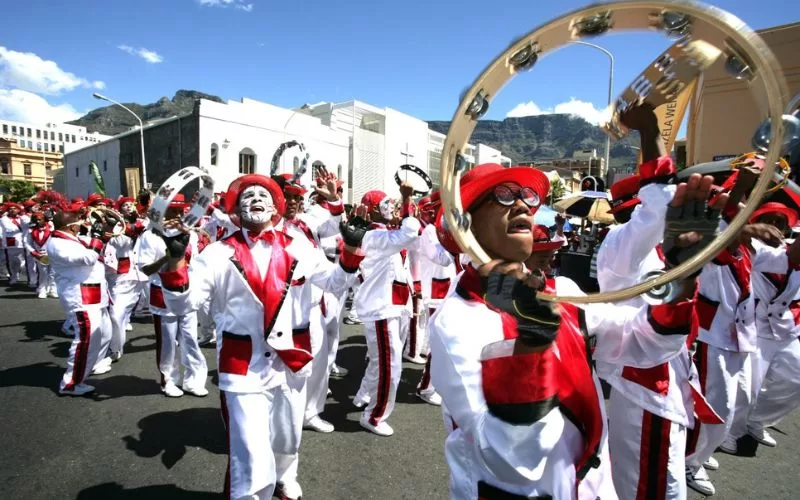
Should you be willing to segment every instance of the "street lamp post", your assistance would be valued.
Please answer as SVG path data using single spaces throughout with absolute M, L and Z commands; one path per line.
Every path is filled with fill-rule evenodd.
M 612 102 L 613 83 L 614 63 L 614 58 L 612 53 L 606 49 L 598 45 L 582 41 L 575 40 L 569 43 L 584 45 L 601 51 L 609 57 L 610 63 L 607 104 L 610 106 Z M 606 173 L 610 168 L 610 137 L 606 136 L 605 155 L 605 163 Z
M 98 93 L 93 93 L 94 98 L 112 103 L 121 107 L 135 117 L 139 124 L 140 138 L 142 169 L 142 183 L 143 187 L 148 188 L 146 167 L 145 158 L 143 123 L 139 116 L 121 103 Z

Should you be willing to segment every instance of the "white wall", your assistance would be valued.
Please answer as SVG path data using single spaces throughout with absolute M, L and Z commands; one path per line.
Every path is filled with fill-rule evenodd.
M 423 121 L 390 108 L 386 108 L 386 126 L 384 156 L 385 160 L 384 175 L 384 189 L 389 197 L 400 197 L 394 177 L 398 167 L 403 164 L 410 163 L 428 172 L 428 124 Z M 407 160 L 402 153 L 407 152 L 414 156 Z
M 476 164 L 480 164 L 491 163 L 501 164 L 503 158 L 501 152 L 498 150 L 483 144 L 478 144 L 476 147 L 477 154 L 476 155 Z
M 119 155 L 120 145 L 118 139 L 113 139 L 64 155 L 64 176 L 66 188 L 66 195 L 70 198 L 79 196 L 84 198 L 95 191 L 94 177 L 90 175 L 89 165 L 92 160 L 96 163 L 103 178 L 107 196 L 116 199 L 121 193 L 121 187 L 119 167 Z M 104 160 L 107 168 L 104 172 Z
M 200 164 L 209 170 L 216 183 L 215 191 L 224 191 L 231 182 L 239 176 L 239 152 L 248 147 L 256 156 L 256 172 L 269 176 L 272 157 L 280 144 L 292 140 L 303 143 L 309 156 L 308 163 L 309 169 L 302 179 L 304 186 L 311 183 L 311 166 L 314 161 L 322 161 L 333 173 L 337 173 L 337 166 L 342 165 L 342 176 L 346 181 L 349 152 L 349 136 L 322 124 L 320 119 L 258 101 L 243 98 L 242 102 L 217 103 L 212 101 L 202 100 L 200 106 L 200 130 L 199 134 Z M 302 155 L 297 147 L 286 151 L 281 158 L 279 173 L 293 173 L 293 159 L 296 155 L 302 161 Z M 211 166 L 211 144 L 217 144 L 219 153 L 216 166 Z

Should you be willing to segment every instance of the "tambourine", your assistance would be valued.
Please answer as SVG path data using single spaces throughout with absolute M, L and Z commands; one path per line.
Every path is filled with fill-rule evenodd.
M 600 127 L 616 141 L 624 137 L 630 132 L 621 122 L 621 115 L 633 105 L 643 100 L 654 108 L 675 100 L 679 94 L 695 80 L 723 54 L 721 50 L 702 40 L 681 40 L 673 45 L 651 63 L 617 99 L 605 112 L 607 119 Z
M 286 150 L 297 146 L 303 154 L 303 158 L 292 181 L 294 184 L 307 170 L 307 166 L 310 155 L 307 152 L 303 143 L 299 143 L 296 139 L 291 141 L 285 142 L 279 145 L 273 156 L 271 161 L 270 174 L 272 176 L 277 175 L 280 165 L 280 159 Z
M 182 218 L 182 222 L 185 227 L 191 228 L 197 224 L 205 214 L 214 197 L 214 179 L 204 170 L 193 165 L 180 170 L 168 178 L 157 191 L 147 215 L 151 222 L 153 229 L 169 237 L 176 236 L 180 232 L 175 229 L 165 230 L 163 226 L 165 213 L 177 194 L 195 180 L 200 180 L 200 189 L 196 198 L 193 202 L 190 209 Z
M 395 181 L 399 187 L 403 183 L 407 183 L 411 185 L 414 191 L 413 194 L 417 196 L 426 196 L 432 189 L 433 183 L 429 175 L 420 168 L 414 165 L 408 164 L 404 164 L 399 167 L 395 174 Z M 403 177 L 401 180 L 401 172 L 403 172 Z
M 689 1 L 631 1 L 594 4 L 554 19 L 517 39 L 487 66 L 464 93 L 450 123 L 441 158 L 441 198 L 447 227 L 463 252 L 469 255 L 476 266 L 488 263 L 491 257 L 478 243 L 471 229 L 471 215 L 465 212 L 461 200 L 460 179 L 468 165 L 464 153 L 478 120 L 487 113 L 491 102 L 502 88 L 520 72 L 532 69 L 541 57 L 574 41 L 614 32 L 637 30 L 656 30 L 679 40 L 669 58 L 656 58 L 658 66 L 642 72 L 647 82 L 637 79 L 631 87 L 637 97 L 654 102 L 673 96 L 692 81 L 712 59 L 724 58 L 726 71 L 731 78 L 746 82 L 771 119 L 770 146 L 766 154 L 763 174 L 751 194 L 751 199 L 761 199 L 772 182 L 772 175 L 780 155 L 780 148 L 772 146 L 782 143 L 785 127 L 781 119 L 788 96 L 788 91 L 781 66 L 765 42 L 740 19 L 718 8 Z M 541 300 L 577 303 L 615 302 L 633 298 L 671 282 L 690 276 L 729 244 L 747 222 L 757 204 L 749 203 L 731 222 L 727 229 L 706 247 L 682 265 L 623 290 L 582 296 L 559 296 L 541 293 L 537 295 Z M 634 100 L 622 98 L 614 105 L 618 113 Z M 616 125 L 617 135 L 625 132 Z
M 111 226 L 113 223 L 113 228 L 110 233 L 114 237 L 124 234 L 126 226 L 124 217 L 120 213 L 113 209 L 105 207 L 90 207 L 86 215 L 86 222 L 88 226 L 96 220 L 107 226 Z

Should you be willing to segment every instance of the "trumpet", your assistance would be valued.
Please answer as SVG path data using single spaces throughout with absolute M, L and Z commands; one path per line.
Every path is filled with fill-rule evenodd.
M 441 200 L 447 228 L 461 249 L 478 265 L 488 263 L 491 258 L 478 243 L 472 231 L 470 214 L 465 212 L 461 203 L 460 178 L 467 168 L 465 149 L 478 120 L 485 115 L 498 92 L 519 73 L 531 70 L 542 57 L 573 41 L 614 32 L 637 30 L 657 31 L 677 41 L 673 47 L 656 60 L 655 67 L 649 66 L 608 110 L 610 117 L 603 129 L 614 140 L 627 133 L 619 125 L 619 117 L 634 100 L 658 104 L 669 100 L 686 88 L 715 60 L 723 60 L 730 78 L 746 82 L 760 103 L 765 103 L 770 120 L 764 170 L 750 197 L 759 201 L 770 186 L 780 155 L 786 126 L 781 119 L 788 96 L 787 86 L 777 59 L 758 34 L 736 17 L 718 8 L 691 1 L 634 1 L 600 3 L 576 10 L 551 21 L 516 39 L 488 65 L 463 94 L 452 120 L 443 147 L 441 162 Z M 623 290 L 578 296 L 559 296 L 541 293 L 537 295 L 541 300 L 580 304 L 628 300 L 693 274 L 731 242 L 757 207 L 750 202 L 714 241 L 691 259 L 665 273 L 646 277 L 642 282 Z

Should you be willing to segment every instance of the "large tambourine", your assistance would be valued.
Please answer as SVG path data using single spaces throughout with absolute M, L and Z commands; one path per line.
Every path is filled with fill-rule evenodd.
M 279 145 L 272 157 L 270 169 L 270 175 L 273 176 L 277 175 L 280 167 L 280 160 L 285 151 L 291 148 L 296 147 L 301 151 L 302 157 L 300 164 L 297 168 L 291 183 L 295 183 L 306 173 L 308 166 L 309 154 L 306 150 L 305 145 L 295 140 L 292 140 Z
M 410 184 L 414 191 L 413 195 L 420 196 L 426 196 L 432 189 L 433 183 L 429 175 L 420 168 L 414 165 L 408 164 L 404 164 L 399 167 L 395 174 L 395 181 L 399 187 L 403 183 Z
M 477 122 L 488 110 L 490 102 L 505 85 L 520 72 L 532 69 L 539 58 L 574 41 L 608 33 L 636 30 L 655 30 L 679 41 L 678 52 L 673 52 L 672 62 L 662 59 L 657 72 L 647 71 L 632 85 L 640 99 L 665 99 L 689 85 L 718 50 L 730 77 L 747 83 L 771 120 L 769 149 L 765 154 L 764 172 L 751 195 L 751 199 L 761 199 L 771 182 L 781 149 L 773 144 L 782 144 L 785 127 L 781 119 L 788 94 L 781 67 L 763 40 L 740 19 L 718 8 L 690 1 L 627 1 L 592 5 L 562 16 L 517 39 L 493 61 L 486 68 L 465 92 L 451 122 L 443 148 L 441 166 L 441 199 L 448 229 L 460 247 L 478 266 L 491 260 L 472 234 L 470 215 L 462 209 L 459 181 L 467 166 L 463 153 Z M 626 289 L 583 296 L 558 296 L 540 293 L 539 297 L 547 301 L 581 303 L 612 302 L 630 299 L 692 274 L 727 246 L 746 223 L 757 204 L 751 203 L 746 206 L 720 235 L 703 250 L 680 266 Z M 617 100 L 616 106 L 623 109 L 627 99 Z
M 170 204 L 181 191 L 194 181 L 199 181 L 200 188 L 189 210 L 183 215 L 182 220 L 183 225 L 188 228 L 194 227 L 206 213 L 208 206 L 212 203 L 214 195 L 214 182 L 212 177 L 203 169 L 194 166 L 190 166 L 182 169 L 171 176 L 163 183 L 156 193 L 148 213 L 153 229 L 167 236 L 174 236 L 178 234 L 178 230 L 172 229 L 165 230 L 163 226 L 165 221 L 164 216 Z
M 100 222 L 106 228 L 106 232 L 115 237 L 124 234 L 126 226 L 124 217 L 120 213 L 113 209 L 106 207 L 90 207 L 86 214 L 86 222 L 87 226 L 91 226 L 94 222 Z

